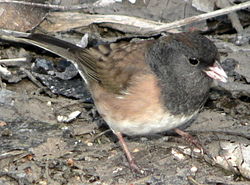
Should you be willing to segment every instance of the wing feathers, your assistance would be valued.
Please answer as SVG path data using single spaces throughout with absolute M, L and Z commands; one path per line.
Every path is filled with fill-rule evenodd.
M 93 83 L 98 83 L 107 90 L 117 94 L 124 92 L 129 85 L 134 73 L 141 73 L 146 70 L 148 71 L 148 67 L 145 62 L 145 53 L 147 49 L 147 44 L 153 41 L 145 41 L 137 43 L 131 43 L 125 42 L 119 43 L 115 43 L 104 45 L 100 45 L 94 48 L 83 49 L 75 45 L 65 41 L 60 40 L 56 38 L 45 35 L 39 34 L 34 34 L 26 38 L 21 38 L 23 42 L 31 44 L 42 48 L 58 55 L 74 63 L 77 68 L 81 71 L 80 73 L 88 82 Z

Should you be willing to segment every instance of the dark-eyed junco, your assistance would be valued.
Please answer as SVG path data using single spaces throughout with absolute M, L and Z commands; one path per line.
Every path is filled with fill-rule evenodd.
M 90 48 L 83 49 L 70 43 L 49 36 L 38 34 L 33 34 L 21 41 L 38 46 L 54 53 L 74 63 L 80 74 L 87 84 L 99 113 L 118 137 L 121 144 L 127 156 L 131 168 L 138 169 L 123 139 L 122 134 L 133 135 L 139 135 L 150 134 L 169 130 L 178 127 L 193 118 L 199 111 L 206 101 L 212 80 L 214 79 L 226 82 L 227 75 L 220 66 L 219 61 L 219 55 L 215 46 L 210 40 L 203 36 L 195 33 L 181 33 L 166 36 L 153 40 L 147 40 L 135 42 L 125 42 L 113 43 Z

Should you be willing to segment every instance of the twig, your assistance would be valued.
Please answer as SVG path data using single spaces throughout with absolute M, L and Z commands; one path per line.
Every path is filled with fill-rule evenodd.
M 92 5 L 90 4 L 83 4 L 79 5 L 67 6 L 56 5 L 48 4 L 36 3 L 23 1 L 7 0 L 0 0 L 0 3 L 7 3 L 18 4 L 31 6 L 44 8 L 56 10 L 64 10 L 62 11 L 72 10 L 87 9 L 95 6 Z
M 21 32 L 12 30 L 0 29 L 0 34 L 7 35 L 11 35 L 21 37 L 26 37 L 30 34 L 29 33 Z
M 112 131 L 113 130 L 110 129 L 106 130 L 98 134 L 91 138 L 86 140 L 87 141 L 84 141 L 85 144 L 92 143 L 98 138 L 101 137 L 101 136 L 106 134 L 107 133 Z
M 62 99 L 48 97 L 35 95 L 29 95 L 31 99 L 36 99 L 43 102 L 49 102 L 49 101 L 53 103 L 56 103 L 61 104 L 65 103 L 72 104 L 70 103 L 74 104 L 72 103 L 77 104 L 79 103 L 83 100 L 75 100 L 67 99 L 65 98 L 61 100 Z
M 190 184 L 197 185 L 204 185 L 198 182 L 191 176 L 187 176 L 187 178 Z
M 236 12 L 232 12 L 228 14 L 228 16 L 231 21 L 232 25 L 236 30 L 239 34 L 240 33 L 243 31 L 243 28 L 241 24 L 238 16 Z M 230 4 L 229 0 L 219 0 L 221 1 L 217 1 L 216 5 L 221 8 L 231 7 L 229 6 L 231 6 L 231 2 Z
M 30 63 L 31 59 L 28 57 L 22 57 L 20 58 L 4 59 L 0 59 L 0 65 L 3 64 L 5 64 L 5 66 L 22 66 L 24 62 L 25 63 Z
M 177 21 L 171 22 L 173 23 L 168 23 L 164 25 L 156 27 L 154 30 L 147 30 L 150 31 L 159 32 L 169 30 L 174 28 L 178 28 L 182 26 L 187 25 L 192 23 L 201 21 L 206 20 L 210 18 L 211 18 L 227 14 L 231 12 L 236 11 L 242 9 L 246 9 L 244 8 L 250 7 L 250 1 L 243 3 L 229 7 L 218 10 L 211 12 L 190 17 Z
M 22 67 L 19 69 L 24 72 L 31 81 L 36 85 L 43 91 L 48 95 L 51 97 L 55 96 L 54 95 L 48 88 L 43 86 L 32 74 L 31 72 L 26 69 Z
M 24 72 L 32 82 L 40 88 L 44 88 L 44 87 L 31 73 L 31 72 L 24 68 L 20 68 L 20 70 Z
M 39 26 L 41 27 L 41 28 L 49 32 L 54 32 L 71 30 L 72 29 L 82 27 L 86 27 L 92 24 L 96 24 L 107 23 L 110 25 L 104 25 L 123 32 L 137 33 L 140 33 L 146 29 L 148 29 L 152 30 L 157 27 L 165 24 L 163 23 L 162 23 L 154 21 L 141 18 L 134 17 L 122 15 L 101 15 L 95 14 L 95 15 L 79 13 L 80 12 L 51 12 L 49 16 L 46 18 L 52 23 L 45 22 Z
M 84 107 L 91 106 L 92 107 L 95 105 L 92 103 L 88 103 L 84 101 L 86 100 L 81 99 L 79 100 L 74 100 L 73 102 L 73 99 L 71 103 L 65 104 L 59 108 L 61 109 L 74 106 L 74 105 L 78 105 L 79 104 L 84 105 Z

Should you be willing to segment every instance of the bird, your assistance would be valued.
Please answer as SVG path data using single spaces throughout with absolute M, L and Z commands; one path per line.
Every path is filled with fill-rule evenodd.
M 220 64 L 220 60 L 219 53 L 214 43 L 206 37 L 195 32 L 184 32 L 163 36 L 156 39 L 135 41 L 133 42 L 125 41 L 102 44 L 92 47 L 82 48 L 68 42 L 43 34 L 32 34 L 25 38 L 20 38 L 22 42 L 34 45 L 56 54 L 72 62 L 75 66 L 84 80 L 90 92 L 97 110 L 119 140 L 128 160 L 131 169 L 139 171 L 139 169 L 122 135 L 144 135 L 157 133 L 177 128 L 194 118 L 199 112 L 207 100 L 210 88 L 214 79 L 223 82 L 227 82 L 227 75 Z

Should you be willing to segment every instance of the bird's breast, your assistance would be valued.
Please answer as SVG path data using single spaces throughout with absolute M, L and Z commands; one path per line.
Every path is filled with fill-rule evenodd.
M 140 135 L 161 132 L 177 127 L 183 124 L 192 118 L 198 111 L 188 115 L 181 114 L 177 115 L 174 115 L 169 112 L 164 105 L 164 102 L 162 102 L 161 93 L 156 76 L 152 74 L 143 74 L 135 76 L 128 89 L 120 94 L 113 94 L 106 90 L 100 85 L 97 83 L 93 83 L 89 86 L 96 106 L 98 111 L 112 130 L 121 132 L 128 135 Z

